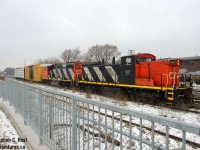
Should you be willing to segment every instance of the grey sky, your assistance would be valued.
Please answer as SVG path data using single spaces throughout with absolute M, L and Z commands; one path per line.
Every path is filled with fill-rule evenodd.
M 200 0 L 56 0 L 0 0 L 0 69 L 7 67 L 16 67 L 23 66 L 25 59 L 27 65 L 32 64 L 38 58 L 60 57 L 61 52 L 66 49 L 79 47 L 83 54 L 88 48 L 96 44 L 104 44 L 108 43 L 117 45 L 122 55 L 126 55 L 128 49 L 134 49 L 138 52 L 146 52 L 151 53 L 159 57 L 183 57 L 200 55 Z

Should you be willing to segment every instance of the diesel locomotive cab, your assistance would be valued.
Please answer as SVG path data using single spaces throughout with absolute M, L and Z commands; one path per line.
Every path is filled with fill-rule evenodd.
M 127 56 L 121 57 L 120 73 L 119 79 L 119 83 L 122 84 L 135 84 L 135 55 L 129 55 L 131 56 Z

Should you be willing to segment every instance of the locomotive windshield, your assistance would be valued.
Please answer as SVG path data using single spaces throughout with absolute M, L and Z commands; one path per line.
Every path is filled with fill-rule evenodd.
M 136 55 L 136 64 L 139 64 L 141 62 L 149 62 L 157 60 L 155 59 L 157 58 L 153 55 L 148 53 L 140 53 Z
M 125 65 L 131 65 L 131 59 L 132 58 L 128 57 L 126 59 Z
M 152 60 L 152 58 L 141 57 L 136 59 L 136 64 L 139 64 L 141 62 L 151 62 Z

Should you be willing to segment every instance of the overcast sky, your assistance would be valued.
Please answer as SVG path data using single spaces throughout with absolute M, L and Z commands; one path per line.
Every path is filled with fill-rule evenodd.
M 67 49 L 79 47 L 82 53 L 85 53 L 89 47 L 98 44 L 105 44 L 107 43 L 117 45 L 119 50 L 124 55 L 128 54 L 126 50 L 133 49 L 137 52 L 146 52 L 151 53 L 159 57 L 183 57 L 200 55 L 200 0 L 0 0 L 0 69 L 7 67 L 17 67 L 24 66 L 24 64 L 29 65 L 33 64 L 36 59 L 45 59 L 51 57 L 60 57 L 61 52 Z

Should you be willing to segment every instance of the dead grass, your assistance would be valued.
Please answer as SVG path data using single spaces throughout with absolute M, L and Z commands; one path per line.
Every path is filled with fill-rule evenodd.
M 5 80 L 5 77 L 1 76 L 0 75 L 0 80 Z

